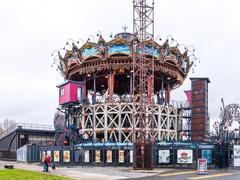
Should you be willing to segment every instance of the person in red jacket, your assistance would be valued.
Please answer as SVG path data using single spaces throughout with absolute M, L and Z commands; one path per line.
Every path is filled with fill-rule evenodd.
M 48 169 L 50 165 L 51 161 L 51 156 L 49 155 L 47 155 L 46 160 L 46 172 L 49 172 Z

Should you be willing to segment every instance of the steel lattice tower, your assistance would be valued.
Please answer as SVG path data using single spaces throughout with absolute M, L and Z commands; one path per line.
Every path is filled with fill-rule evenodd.
M 154 89 L 154 60 L 151 58 L 145 58 L 145 44 L 148 40 L 154 42 L 154 0 L 134 0 L 133 3 L 133 53 L 133 104 L 134 108 L 133 118 L 133 122 L 135 122 L 135 127 L 140 127 L 140 132 L 133 132 L 134 146 L 134 169 L 151 169 L 153 162 L 151 157 L 152 147 L 154 137 L 153 132 L 152 124 L 153 120 L 153 114 L 151 113 L 154 102 L 153 103 Z

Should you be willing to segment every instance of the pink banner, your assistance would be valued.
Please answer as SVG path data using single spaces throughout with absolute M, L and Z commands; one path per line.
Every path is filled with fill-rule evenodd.
M 191 104 L 191 98 L 192 94 L 191 90 L 186 90 L 188 91 L 184 91 L 187 97 L 187 99 L 190 106 Z

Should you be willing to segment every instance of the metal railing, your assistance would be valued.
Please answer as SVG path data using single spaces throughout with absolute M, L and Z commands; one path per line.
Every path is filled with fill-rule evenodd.
M 189 101 L 177 101 L 171 100 L 169 104 L 173 106 L 173 107 L 180 108 L 189 108 L 190 106 L 188 102 Z
M 33 124 L 21 123 L 17 123 L 15 124 L 6 130 L 2 133 L 0 135 L 0 139 L 1 139 L 14 131 L 18 129 L 22 129 L 35 130 L 46 130 L 51 131 L 56 129 L 53 126 L 49 125 L 45 125 Z

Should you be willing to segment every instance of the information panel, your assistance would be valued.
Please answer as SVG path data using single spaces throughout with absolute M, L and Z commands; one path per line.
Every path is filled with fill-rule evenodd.
M 119 150 L 119 163 L 124 163 L 124 150 Z
M 63 162 L 70 162 L 70 151 L 68 150 L 64 150 L 63 153 Z
M 95 162 L 100 163 L 101 159 L 100 154 L 100 150 L 96 150 L 95 153 Z
M 234 167 L 239 166 L 240 166 L 240 145 L 234 145 Z
M 207 174 L 207 159 L 198 159 L 198 174 Z
M 53 153 L 54 153 L 54 157 L 52 158 L 54 158 L 54 162 L 59 162 L 60 161 L 60 157 L 59 152 L 58 150 L 54 150 Z
M 191 164 L 193 161 L 193 154 L 192 150 L 185 150 L 181 149 L 177 151 L 177 163 L 187 164 Z
M 107 161 L 108 163 L 112 163 L 112 150 L 107 150 Z
M 133 150 L 130 150 L 130 163 L 133 163 Z
M 84 155 L 84 162 L 89 162 L 89 150 L 85 150 Z
M 170 150 L 159 150 L 159 163 L 170 163 Z

